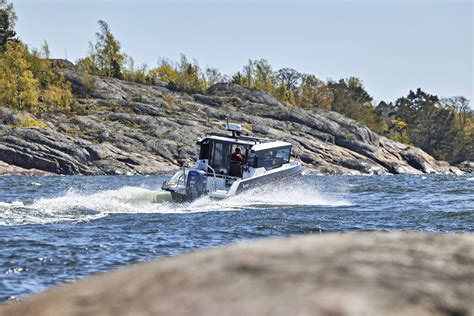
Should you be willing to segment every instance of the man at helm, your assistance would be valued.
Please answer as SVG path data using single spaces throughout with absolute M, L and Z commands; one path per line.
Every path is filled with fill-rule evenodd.
M 235 150 L 235 151 L 231 156 L 231 161 L 242 163 L 244 162 L 244 159 L 241 153 L 241 150 L 238 146 Z

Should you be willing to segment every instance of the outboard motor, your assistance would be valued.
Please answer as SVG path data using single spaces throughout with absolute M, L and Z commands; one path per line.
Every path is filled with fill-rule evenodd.
M 206 194 L 207 184 L 207 179 L 205 176 L 205 172 L 201 170 L 192 169 L 188 171 L 187 178 L 186 191 L 187 199 L 191 201 L 196 199 L 205 194 Z

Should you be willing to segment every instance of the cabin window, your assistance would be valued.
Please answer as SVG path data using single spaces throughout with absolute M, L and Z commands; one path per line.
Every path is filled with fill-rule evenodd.
M 282 164 L 287 163 L 289 162 L 290 154 L 290 148 L 284 148 L 277 150 L 276 156 L 278 160 L 281 160 Z
M 267 171 L 273 169 L 280 167 L 284 164 L 289 162 L 291 147 L 287 147 L 285 148 L 281 148 L 268 150 L 264 150 L 253 153 L 249 155 L 249 164 L 256 168 L 264 167 Z
M 201 143 L 201 148 L 199 158 L 201 160 L 206 160 L 210 159 L 210 153 L 211 147 L 209 142 L 208 141 Z
M 247 159 L 247 164 L 252 167 L 254 168 L 258 168 L 258 158 L 255 152 L 251 151 L 248 155 L 246 159 Z
M 231 144 L 222 143 L 218 142 L 215 142 L 213 147 L 212 150 L 211 166 L 215 169 L 216 173 L 223 174 L 227 174 L 230 162 L 231 148 Z

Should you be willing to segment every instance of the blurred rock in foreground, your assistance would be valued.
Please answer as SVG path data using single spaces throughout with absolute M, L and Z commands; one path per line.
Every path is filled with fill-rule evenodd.
M 36 315 L 221 315 L 472 315 L 474 305 L 474 234 L 454 235 L 419 233 L 349 233 L 345 234 L 330 234 L 284 239 L 272 239 L 245 243 L 164 259 L 98 275 L 39 294 L 0 309 L 0 316 Z

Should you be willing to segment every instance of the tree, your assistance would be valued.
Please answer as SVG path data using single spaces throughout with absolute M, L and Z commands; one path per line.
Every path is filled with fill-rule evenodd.
M 249 88 L 254 88 L 262 90 L 270 94 L 274 93 L 276 89 L 276 79 L 271 66 L 264 58 L 259 60 L 249 60 L 247 64 L 243 68 L 242 72 L 236 73 L 232 78 L 232 82 L 245 86 Z
M 134 59 L 131 57 L 127 57 L 127 66 L 123 71 L 123 79 L 129 81 L 144 84 L 148 83 L 149 79 L 149 77 L 147 74 L 147 65 L 145 64 L 140 65 L 142 66 L 136 67 L 135 64 Z
M 429 153 L 438 159 L 453 161 L 457 154 L 456 145 L 459 133 L 456 127 L 456 110 L 452 107 L 446 106 L 439 100 L 438 96 L 429 94 L 418 88 L 416 91 L 410 91 L 407 97 L 399 98 L 395 104 L 397 118 L 407 123 L 407 130 L 411 143 Z
M 403 121 L 395 119 L 393 119 L 391 123 L 392 123 L 394 131 L 390 138 L 393 140 L 406 144 L 410 144 L 409 136 L 408 136 L 406 128 L 407 128 L 407 123 Z
M 254 74 L 255 70 L 254 69 L 254 65 L 253 61 L 249 59 L 248 64 L 243 67 L 243 84 L 249 88 L 255 87 L 254 86 Z
M 274 74 L 273 70 L 270 64 L 264 59 L 263 59 L 253 61 L 254 69 L 254 84 L 253 88 L 259 89 L 264 91 L 270 94 L 273 94 L 276 80 Z
M 170 62 L 166 60 L 160 60 L 158 63 L 158 67 L 149 70 L 148 75 L 149 77 L 153 79 L 155 78 L 166 83 L 174 86 L 178 77 L 178 73 L 171 63 L 172 62 Z
M 226 77 L 220 73 L 219 69 L 210 67 L 206 67 L 205 72 L 205 74 L 206 86 L 209 87 L 217 83 L 222 82 L 226 80 Z
M 60 76 L 58 80 L 54 84 L 50 84 L 43 92 L 43 101 L 45 106 L 42 110 L 46 112 L 71 111 L 72 101 L 71 83 L 65 80 L 63 76 Z
M 292 100 L 297 90 L 298 84 L 301 78 L 302 78 L 302 74 L 295 70 L 296 69 L 288 68 L 282 68 L 276 72 L 276 77 L 285 87 L 286 92 L 286 96 L 288 100 Z
M 38 80 L 41 89 L 46 89 L 48 85 L 49 85 L 58 79 L 58 75 L 52 71 L 51 63 L 43 58 L 43 54 L 38 51 L 34 49 L 30 52 L 26 52 L 26 57 L 28 61 L 29 68 L 33 74 L 34 78 Z
M 116 78 L 121 79 L 123 76 L 122 72 L 126 59 L 125 55 L 121 52 L 121 46 L 119 41 L 115 39 L 114 35 L 112 34 L 108 25 L 105 21 L 99 19 L 98 23 L 100 28 L 100 31 L 96 33 L 96 43 L 89 43 L 89 55 L 77 62 L 79 70 L 88 71 L 90 74 Z
M 331 110 L 341 113 L 368 126 L 369 128 L 377 133 L 383 133 L 387 127 L 382 118 L 376 112 L 372 102 L 373 99 L 367 91 L 366 91 L 362 81 L 359 78 L 353 77 L 345 79 L 341 79 L 337 82 L 329 80 L 327 84 L 330 91 L 332 92 L 334 99 L 332 103 Z
M 51 58 L 50 57 L 50 51 L 48 42 L 45 39 L 41 47 L 41 57 L 47 59 Z
M 454 96 L 456 97 L 444 98 L 440 100 L 441 107 L 448 109 L 453 112 L 454 118 L 453 129 L 455 130 L 454 134 L 455 134 L 454 138 L 449 140 L 452 148 L 449 155 L 450 161 L 458 163 L 467 160 L 474 160 L 474 150 L 472 141 L 474 136 L 474 114 L 469 105 L 469 100 L 461 96 Z
M 201 70 L 196 60 L 193 60 L 193 62 L 188 61 L 187 57 L 182 53 L 180 61 L 177 67 L 178 77 L 175 84 L 177 90 L 192 93 L 200 93 L 204 91 L 206 87 L 204 75 Z
M 188 59 L 183 53 L 179 62 L 177 63 L 173 63 L 167 60 L 160 60 L 158 67 L 149 71 L 148 75 L 151 79 L 156 78 L 167 83 L 169 87 L 178 91 L 182 91 L 190 93 L 203 93 L 207 87 L 206 75 L 202 71 L 196 60 L 190 61 Z M 219 76 L 215 72 L 214 75 Z
M 305 108 L 311 108 L 315 107 L 330 110 L 334 99 L 333 93 L 325 83 L 317 78 L 313 75 L 302 75 L 302 80 L 301 84 L 299 88 L 298 98 L 296 102 L 298 106 Z
M 407 97 L 400 98 L 396 101 L 395 106 L 397 113 L 397 118 L 408 123 L 410 140 L 415 145 L 431 153 L 431 143 L 434 133 L 434 124 L 438 124 L 434 119 L 437 111 L 436 106 L 439 100 L 437 96 L 428 94 L 419 88 L 415 92 L 410 90 Z
M 244 86 L 245 84 L 245 79 L 241 72 L 240 71 L 236 73 L 231 77 L 230 83 L 236 84 Z
M 13 10 L 13 5 L 6 0 L 0 0 L 0 52 L 3 52 L 8 41 L 13 40 L 16 35 L 14 28 L 16 20 L 16 16 Z
M 35 113 L 37 110 L 39 91 L 39 82 L 34 77 L 28 62 L 28 52 L 26 47 L 21 43 L 10 41 L 5 45 L 5 50 L 0 56 L 0 87 L 3 87 L 0 91 L 0 102 L 19 110 L 26 110 Z

